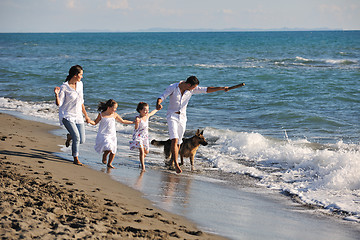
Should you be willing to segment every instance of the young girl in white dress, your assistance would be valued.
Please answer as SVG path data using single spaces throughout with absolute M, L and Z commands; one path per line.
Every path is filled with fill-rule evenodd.
M 100 123 L 96 139 L 94 148 L 99 154 L 103 153 L 102 162 L 103 164 L 107 164 L 107 167 L 114 168 L 112 165 L 117 149 L 117 142 L 116 131 L 115 120 L 121 123 L 126 124 L 134 124 L 134 122 L 122 119 L 116 112 L 118 105 L 114 100 L 111 99 L 106 102 L 100 102 L 98 106 L 98 111 L 100 112 L 97 117 L 95 121 L 91 121 L 90 124 L 95 125 Z M 109 155 L 108 162 L 107 159 L 108 154 Z
M 144 102 L 140 102 L 137 107 L 137 111 L 140 115 L 136 117 L 135 121 L 135 127 L 133 135 L 133 139 L 130 143 L 130 148 L 131 150 L 135 150 L 139 149 L 139 157 L 142 171 L 145 171 L 145 165 L 144 160 L 146 156 L 149 152 L 148 126 L 148 122 L 149 118 L 155 114 L 158 110 L 156 110 L 156 109 L 149 113 L 149 106 L 148 104 Z

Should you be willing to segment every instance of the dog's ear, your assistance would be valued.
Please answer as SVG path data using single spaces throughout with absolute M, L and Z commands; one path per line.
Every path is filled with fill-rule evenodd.
M 204 130 L 202 130 L 200 134 L 201 135 L 203 135 Z
M 201 134 L 200 133 L 200 130 L 198 128 L 196 134 L 197 135 Z

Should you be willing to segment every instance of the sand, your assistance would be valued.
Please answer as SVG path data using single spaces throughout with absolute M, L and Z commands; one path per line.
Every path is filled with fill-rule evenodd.
M 65 140 L 60 137 L 48 133 L 57 127 L 37 122 L 20 119 L 6 114 L 0 113 L 0 233 L 1 239 L 28 239 L 32 238 L 45 239 L 175 239 L 224 239 L 224 238 L 201 231 L 194 223 L 180 216 L 155 208 L 151 202 L 143 198 L 141 193 L 112 179 L 105 173 L 91 169 L 86 166 L 76 166 L 70 161 L 57 157 L 52 153 L 61 151 L 59 145 L 63 145 Z

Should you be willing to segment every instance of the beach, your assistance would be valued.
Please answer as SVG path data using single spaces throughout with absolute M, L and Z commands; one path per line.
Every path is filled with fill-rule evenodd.
M 0 112 L 31 121 L 32 125 L 50 126 L 51 132 L 42 148 L 38 139 L 44 138 L 40 132 L 34 133 L 34 127 L 19 130 L 21 121 L 8 123 L 4 122 L 0 145 L 5 162 L 22 161 L 13 165 L 5 164 L 3 168 L 9 167 L 38 173 L 33 177 L 52 178 L 52 183 L 62 185 L 77 195 L 85 187 L 89 187 L 90 196 L 101 196 L 101 206 L 109 207 L 105 199 L 110 199 L 119 205 L 125 196 L 122 184 L 131 190 L 135 189 L 140 197 L 130 201 L 142 207 L 141 199 L 149 203 L 152 209 L 160 209 L 188 220 L 196 225 L 194 232 L 202 231 L 204 235 L 193 238 L 206 239 L 208 233 L 241 240 L 268 239 L 300 240 L 309 239 L 358 239 L 360 234 L 360 137 L 358 71 L 360 66 L 359 31 L 286 31 L 280 32 L 100 33 L 2 33 L 0 64 Z M 151 111 L 155 108 L 156 99 L 171 84 L 184 80 L 191 75 L 196 75 L 202 87 L 217 86 L 231 86 L 244 82 L 244 87 L 226 92 L 193 95 L 188 105 L 185 138 L 192 137 L 199 128 L 209 144 L 198 148 L 195 158 L 195 171 L 191 171 L 189 160 L 185 159 L 182 175 L 169 170 L 164 163 L 163 147 L 152 146 L 145 160 L 146 172 L 141 174 L 139 167 L 139 153 L 128 148 L 135 126 L 116 123 L 117 151 L 113 164 L 116 169 L 107 169 L 94 149 L 98 127 L 85 124 L 86 140 L 80 147 L 80 161 L 85 164 L 84 169 L 72 165 L 71 147 L 65 147 L 66 128 L 59 128 L 59 112 L 54 100 L 54 87 L 63 84 L 70 66 L 80 64 L 84 69 L 84 103 L 90 118 L 94 120 L 98 115 L 97 107 L 99 102 L 114 98 L 118 103 L 117 113 L 124 119 L 133 121 L 137 115 L 136 106 L 140 101 L 147 102 Z M 149 140 L 168 140 L 167 113 L 168 98 L 163 109 L 151 118 L 149 124 Z M 121 211 L 119 219 L 130 217 L 136 220 L 155 211 L 165 216 L 160 210 L 148 211 L 145 206 L 137 215 L 125 215 Z M 111 184 L 122 191 L 104 194 Z M 69 223 L 63 220 L 56 228 L 81 220 L 69 218 Z M 35 159 L 34 166 L 28 168 L 26 158 Z M 10 148 L 6 147 L 16 136 L 19 140 Z M 119 227 L 138 226 L 139 221 Z M 126 207 L 126 212 L 138 212 L 131 207 Z M 176 230 L 168 230 L 180 234 L 179 225 L 175 225 Z M 33 131 L 24 137 L 25 130 Z M 10 212 L 6 217 L 18 215 Z M 15 222 L 15 229 L 22 225 Z M 12 135 L 16 130 L 19 136 Z M 78 49 L 72 51 L 74 44 Z M 51 167 L 55 163 L 61 166 Z M 143 224 L 148 220 L 144 217 Z
M 62 138 L 49 133 L 57 127 L 37 122 L 21 119 L 1 113 L 0 118 L 1 123 L 0 130 L 1 139 L 0 146 L 0 166 L 1 170 L 0 187 L 0 235 L 2 239 L 27 239 L 31 238 L 52 239 L 88 238 L 97 239 L 224 239 L 221 237 L 209 234 L 199 230 L 195 224 L 184 218 L 156 208 L 150 201 L 143 198 L 141 193 L 113 180 L 105 173 L 91 169 L 85 166 L 76 166 L 70 161 L 57 157 L 52 153 L 60 151 L 59 146 L 64 143 Z

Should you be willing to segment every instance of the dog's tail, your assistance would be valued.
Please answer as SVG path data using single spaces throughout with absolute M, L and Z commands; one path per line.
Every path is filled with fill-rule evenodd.
M 151 143 L 152 145 L 157 146 L 162 146 L 166 145 L 167 141 L 158 141 L 154 139 L 151 141 Z
M 165 141 L 161 141 L 153 140 L 152 139 L 151 144 L 155 146 L 164 146 L 164 152 L 166 159 L 170 159 L 171 155 L 171 140 L 169 139 Z

